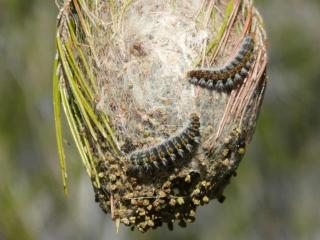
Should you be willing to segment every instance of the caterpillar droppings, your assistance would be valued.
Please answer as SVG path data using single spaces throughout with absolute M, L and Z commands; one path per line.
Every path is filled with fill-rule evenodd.
M 254 47 L 254 39 L 250 36 L 246 36 L 241 44 L 240 49 L 232 60 L 222 67 L 197 69 L 187 72 L 187 78 L 190 83 L 205 88 L 212 90 L 223 91 L 230 91 L 235 88 L 244 81 L 244 79 L 248 76 L 253 60 L 252 55 Z
M 179 133 L 175 135 L 170 137 L 161 143 L 150 147 L 146 149 L 138 150 L 134 151 L 128 156 L 129 162 L 128 173 L 132 175 L 137 176 L 141 175 L 145 173 L 155 173 L 159 171 L 167 170 L 171 166 L 177 166 L 191 158 L 196 151 L 198 146 L 200 142 L 200 123 L 198 115 L 192 112 L 189 124 Z

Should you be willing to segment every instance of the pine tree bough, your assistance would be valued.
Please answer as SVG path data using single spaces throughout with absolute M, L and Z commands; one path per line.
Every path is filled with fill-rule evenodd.
M 93 1 L 88 0 L 67 0 L 58 16 L 56 41 L 57 45 L 54 73 L 54 106 L 58 147 L 63 180 L 65 190 L 67 177 L 62 140 L 61 118 L 61 105 L 64 110 L 71 132 L 84 165 L 91 180 L 96 200 L 104 212 L 109 214 L 115 220 L 143 232 L 167 224 L 171 230 L 176 222 L 182 227 L 195 220 L 197 208 L 213 199 L 223 202 L 225 198 L 223 192 L 237 168 L 253 135 L 266 86 L 266 68 L 267 64 L 266 37 L 261 17 L 249 0 L 200 1 L 192 0 L 177 1 L 127 0 Z

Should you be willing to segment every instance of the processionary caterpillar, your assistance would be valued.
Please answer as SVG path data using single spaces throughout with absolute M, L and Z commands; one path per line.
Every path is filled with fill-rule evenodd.
M 205 88 L 212 90 L 223 91 L 230 91 L 235 88 L 242 83 L 247 76 L 253 62 L 252 55 L 254 47 L 254 39 L 250 36 L 246 36 L 241 44 L 240 49 L 232 60 L 224 66 L 222 67 L 203 69 L 197 69 L 187 72 L 187 78 L 190 83 Z
M 161 143 L 142 150 L 138 150 L 131 153 L 128 157 L 130 161 L 128 172 L 136 176 L 143 173 L 154 173 L 157 171 L 166 170 L 172 166 L 177 166 L 187 160 L 191 158 L 196 151 L 198 146 L 200 142 L 200 123 L 198 115 L 192 112 L 189 124 L 179 133 L 175 135 L 170 137 Z

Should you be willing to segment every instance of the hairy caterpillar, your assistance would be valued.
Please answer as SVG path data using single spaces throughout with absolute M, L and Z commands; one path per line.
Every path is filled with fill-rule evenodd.
M 254 42 L 252 36 L 246 36 L 241 44 L 240 49 L 232 60 L 224 66 L 222 67 L 203 69 L 197 69 L 187 72 L 187 78 L 190 83 L 205 88 L 212 90 L 225 91 L 229 91 L 233 89 L 243 82 L 247 76 L 250 69 L 253 61 L 252 57 L 252 53 L 254 48 Z
M 176 166 L 182 163 L 182 160 L 186 160 L 190 158 L 197 149 L 200 142 L 200 123 L 199 118 L 197 114 L 193 113 L 191 115 L 189 124 L 179 133 L 175 135 L 170 137 L 161 143 L 153 146 L 147 149 L 139 150 L 135 151 L 128 156 L 130 163 L 128 170 L 132 175 L 137 175 L 148 172 L 153 173 L 157 171 L 165 170 L 171 166 Z

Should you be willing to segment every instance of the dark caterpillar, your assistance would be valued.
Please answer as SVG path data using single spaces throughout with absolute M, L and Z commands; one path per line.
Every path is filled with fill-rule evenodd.
M 128 156 L 130 163 L 128 170 L 130 174 L 137 176 L 140 174 L 148 172 L 153 173 L 158 171 L 165 170 L 170 166 L 176 166 L 181 164 L 183 160 L 187 160 L 191 158 L 193 154 L 197 149 L 200 142 L 200 134 L 199 130 L 200 126 L 199 118 L 196 113 L 191 114 L 191 115 L 189 124 L 182 131 L 176 135 L 170 137 L 163 142 L 159 144 L 153 146 L 147 149 L 139 150 L 135 151 Z
M 230 91 L 235 88 L 244 81 L 247 76 L 253 62 L 252 55 L 254 47 L 254 42 L 252 36 L 246 36 L 243 41 L 238 52 L 232 60 L 224 66 L 215 68 L 203 69 L 197 69 L 187 72 L 187 78 L 190 83 L 205 88 L 212 90 L 225 91 Z

